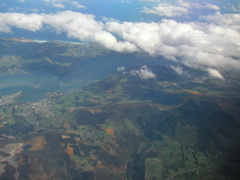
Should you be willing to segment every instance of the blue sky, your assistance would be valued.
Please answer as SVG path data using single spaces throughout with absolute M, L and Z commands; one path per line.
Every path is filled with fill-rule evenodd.
M 225 80 L 220 71 L 240 70 L 240 5 L 237 0 L 210 0 L 206 1 L 202 0 L 173 0 L 169 1 L 159 0 L 82 0 L 78 1 L 74 0 L 2 0 L 0 3 L 0 37 L 14 37 L 30 33 L 37 38 L 46 38 L 48 34 L 54 35 L 54 38 L 59 39 L 63 36 L 72 40 L 86 42 L 96 42 L 111 50 L 126 53 L 131 53 L 143 51 L 149 54 L 149 56 L 161 56 L 168 60 L 177 61 L 189 67 L 200 69 L 207 71 L 211 77 Z

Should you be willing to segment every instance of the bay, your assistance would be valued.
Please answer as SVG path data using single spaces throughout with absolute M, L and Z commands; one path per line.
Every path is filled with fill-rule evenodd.
M 89 59 L 88 59 L 83 63 L 79 65 L 70 73 L 66 75 L 62 76 L 58 76 L 54 74 L 47 72 L 42 72 L 36 71 L 29 74 L 0 75 L 0 93 L 3 95 L 7 95 L 15 93 L 19 91 L 24 91 L 24 95 L 17 99 L 17 103 L 35 102 L 45 97 L 45 93 L 50 91 L 57 90 L 63 93 L 66 93 L 77 90 L 81 90 L 85 85 L 94 81 L 99 80 L 105 77 L 110 74 L 117 73 L 117 67 L 135 68 L 136 69 L 144 65 L 148 65 L 167 64 L 172 62 L 159 58 L 132 55 L 132 54 L 117 54 L 111 55 Z

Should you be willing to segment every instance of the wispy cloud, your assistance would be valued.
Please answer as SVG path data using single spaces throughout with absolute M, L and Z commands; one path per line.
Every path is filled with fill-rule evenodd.
M 59 8 L 65 8 L 66 3 L 67 4 L 71 5 L 76 8 L 79 9 L 87 8 L 85 6 L 80 4 L 78 1 L 70 0 L 41 0 L 44 2 L 48 5 L 51 6 Z
M 129 4 L 132 2 L 128 0 L 122 0 L 119 2 Z
M 65 8 L 64 4 L 63 3 L 68 1 L 66 0 L 42 0 L 45 2 L 50 5 L 54 7 L 61 8 Z
M 193 3 L 188 1 L 179 0 L 177 1 L 175 3 L 175 1 L 171 3 L 172 2 L 166 3 L 159 3 L 156 7 L 155 4 L 152 8 L 144 7 L 143 7 L 142 11 L 143 13 L 152 14 L 156 14 L 156 15 L 169 17 L 180 16 L 189 14 L 191 12 L 191 8 L 206 9 L 210 9 L 218 11 L 221 10 L 219 9 L 221 8 L 216 5 L 210 3 L 206 3 L 206 2 L 201 4 L 197 3 Z
M 81 9 L 86 7 L 80 4 L 76 1 L 71 2 L 71 4 L 76 8 Z
M 229 27 L 232 29 L 236 29 L 236 30 L 240 31 L 240 14 L 222 14 L 219 12 L 214 13 L 216 14 L 206 16 L 202 16 L 201 19 L 207 20 L 208 22 L 216 24 L 222 27 L 222 26 Z
M 143 8 L 142 12 L 150 14 L 156 14 L 160 16 L 168 16 L 166 17 L 180 16 L 185 14 L 189 14 L 189 12 L 188 8 L 180 6 L 176 6 L 165 3 L 162 3 L 155 7 L 151 8 L 143 7 Z
M 174 66 L 172 65 L 170 66 L 171 68 L 176 74 L 181 75 L 187 75 L 187 74 L 183 69 L 181 66 Z
M 206 8 L 218 11 L 220 10 L 220 7 L 216 5 L 209 3 L 205 3 L 205 5 L 203 5 L 203 8 Z

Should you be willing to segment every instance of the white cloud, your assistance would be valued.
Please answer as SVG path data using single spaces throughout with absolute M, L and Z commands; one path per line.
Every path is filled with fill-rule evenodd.
M 132 70 L 129 72 L 131 75 L 140 77 L 142 79 L 146 79 L 144 80 L 156 78 L 156 75 L 145 65 L 143 66 L 138 70 Z
M 207 71 L 212 78 L 216 78 L 219 79 L 224 80 L 224 77 L 219 73 L 220 72 L 215 69 L 209 69 L 211 68 L 207 69 Z
M 180 66 L 174 66 L 172 65 L 170 66 L 173 71 L 179 75 L 184 75 L 187 73 L 185 72 L 184 72 L 183 68 Z
M 155 23 L 139 23 L 123 22 L 125 23 L 110 22 L 106 23 L 107 30 L 118 35 L 124 39 L 124 40 L 136 45 L 139 48 L 149 53 L 150 55 L 157 56 L 161 55 L 168 59 L 177 61 L 179 60 L 186 65 L 193 67 L 205 68 L 203 66 L 210 66 L 220 68 L 224 68 L 228 67 L 235 68 L 240 68 L 240 58 L 239 52 L 240 46 L 240 41 L 239 43 L 240 36 L 239 32 L 229 27 L 222 27 L 214 24 L 192 23 L 179 23 L 173 20 L 162 20 L 161 22 Z
M 87 41 L 93 40 L 93 35 L 103 29 L 103 23 L 96 21 L 95 22 L 95 17 L 92 15 L 85 14 L 69 11 L 64 11 L 54 14 L 42 14 L 42 15 L 44 19 L 44 23 L 49 25 L 49 26 L 53 27 L 58 34 L 61 33 L 66 32 L 69 37 Z
M 59 3 L 51 5 L 54 7 L 61 8 L 65 8 L 65 7 L 62 3 Z
M 0 32 L 4 32 L 9 33 L 11 32 L 11 27 L 16 27 L 21 29 L 25 29 L 31 31 L 36 31 L 41 29 L 42 27 L 42 16 L 37 14 L 31 14 L 27 15 L 19 13 L 0 13 Z
M 217 13 L 211 16 L 202 17 L 209 21 L 209 23 L 191 22 L 180 23 L 173 20 L 162 20 L 158 22 L 153 22 L 149 23 L 143 22 L 118 22 L 114 20 L 109 22 L 97 21 L 93 15 L 85 14 L 69 11 L 65 11 L 54 14 L 32 14 L 10 13 L 0 13 L 0 31 L 10 33 L 12 27 L 34 31 L 40 30 L 47 25 L 58 33 L 66 33 L 68 37 L 77 39 L 81 41 L 97 42 L 110 49 L 120 52 L 135 52 L 142 50 L 153 56 L 162 56 L 169 60 L 178 61 L 190 67 L 204 69 L 211 67 L 215 69 L 240 69 L 240 31 L 240 24 L 238 20 L 239 14 L 223 14 Z
M 189 9 L 193 8 L 204 9 L 210 9 L 218 11 L 220 10 L 220 7 L 211 3 L 207 2 L 196 3 L 188 1 L 180 0 L 178 0 L 177 3 L 180 6 L 185 7 Z
M 186 1 L 180 0 L 178 0 L 177 3 L 178 5 L 184 7 L 188 8 L 188 9 L 192 7 L 192 3 Z
M 227 9 L 229 9 L 233 11 L 234 12 L 240 12 L 240 4 L 237 4 L 233 5 L 229 6 L 231 7 L 227 7 Z
M 220 7 L 216 5 L 209 3 L 205 3 L 205 7 L 204 5 L 203 7 L 211 9 L 218 11 L 220 10 Z
M 219 12 L 217 12 L 213 15 L 203 16 L 200 18 L 207 20 L 208 22 L 216 24 L 222 26 L 227 26 L 232 28 L 230 29 L 235 29 L 239 31 L 240 31 L 240 14 L 222 14 Z
M 117 71 L 120 72 L 125 71 L 127 69 L 124 67 L 117 67 Z
M 64 4 L 63 3 L 68 1 L 66 0 L 42 0 L 45 2 L 50 5 L 54 7 L 61 8 L 65 8 Z
M 84 14 L 70 11 L 64 11 L 54 14 L 32 14 L 10 13 L 0 13 L 0 31 L 8 33 L 11 32 L 11 27 L 15 27 L 32 31 L 36 31 L 41 29 L 43 24 L 45 24 L 49 26 L 55 30 L 57 34 L 66 33 L 68 37 L 78 39 L 82 41 L 97 42 L 101 44 L 107 48 L 120 52 L 135 52 L 139 49 L 133 44 L 129 42 L 125 41 L 119 41 L 110 33 L 104 30 L 104 25 L 101 21 L 96 21 L 93 15 Z
M 66 0 L 41 0 L 45 2 L 46 5 L 47 3 L 47 5 L 59 8 L 65 8 L 65 4 L 67 4 L 67 3 L 73 6 L 78 9 L 86 8 L 84 7 L 86 6 L 79 4 L 79 3 L 78 1 L 68 0 L 70 1 Z
M 133 44 L 126 41 L 124 42 L 118 42 L 116 38 L 110 33 L 105 31 L 101 31 L 94 34 L 94 38 L 95 42 L 97 42 L 105 46 L 106 48 L 114 50 L 120 52 L 136 52 L 138 50 L 136 46 Z
M 76 1 L 74 1 L 70 3 L 76 8 L 78 8 L 81 9 L 86 7 L 80 4 Z
M 132 2 L 128 0 L 122 0 L 119 2 L 124 3 L 128 4 Z
M 161 4 L 160 4 L 152 9 L 145 7 L 144 6 L 142 12 L 150 14 L 156 14 L 160 16 L 165 16 L 169 17 L 178 16 L 184 15 L 189 13 L 189 10 L 187 8 L 179 6 L 175 6 L 165 3 Z
M 102 19 L 101 17 L 102 21 L 107 22 L 116 22 L 120 23 L 120 21 L 114 18 L 102 17 Z
M 107 48 L 120 52 L 134 52 L 138 50 L 136 46 L 133 44 L 129 42 L 123 41 L 124 42 L 119 41 L 110 33 L 106 31 L 104 31 L 104 25 L 101 21 L 96 21 L 94 16 L 70 11 L 65 11 L 53 15 L 51 14 L 47 14 L 43 15 L 44 19 L 44 22 L 54 28 L 57 33 L 61 33 L 65 32 L 70 38 L 75 38 L 84 41 L 97 42 L 101 44 Z
M 36 13 L 40 11 L 38 8 L 32 8 L 28 10 L 32 11 L 30 12 L 35 12 Z
M 24 0 L 18 0 L 18 2 L 20 2 L 24 3 L 26 1 Z
M 154 2 L 161 2 L 163 0 L 139 0 L 141 1 Z
M 175 4 L 168 2 L 170 3 L 159 3 L 156 7 L 155 4 L 153 8 L 151 8 L 143 7 L 143 8 L 142 12 L 150 14 L 156 14 L 160 16 L 164 16 L 169 17 L 179 16 L 186 15 L 190 13 L 192 8 L 205 9 L 210 9 L 219 11 L 220 9 L 219 7 L 213 4 L 209 3 L 201 3 L 203 4 L 189 2 L 187 1 L 179 0 L 176 2 L 173 3 Z
M 50 3 L 54 3 L 52 4 L 56 3 L 59 3 L 66 2 L 66 0 L 42 0 L 45 2 Z

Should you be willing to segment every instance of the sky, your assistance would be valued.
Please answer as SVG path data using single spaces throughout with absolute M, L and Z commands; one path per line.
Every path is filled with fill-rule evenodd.
M 240 70 L 240 2 L 236 0 L 147 0 L 42 0 L 0 0 L 0 37 L 20 37 L 45 39 L 46 40 L 51 37 L 56 40 L 64 38 L 74 41 L 89 42 L 96 42 L 111 50 L 124 53 L 144 52 L 151 56 L 158 57 L 162 57 L 168 60 L 178 62 L 189 67 L 206 71 L 210 77 L 221 80 L 225 79 L 221 72 L 227 71 Z M 184 74 L 183 70 L 180 66 L 172 67 L 180 76 Z M 140 71 L 131 72 L 137 74 L 148 71 L 147 67 L 142 67 Z

